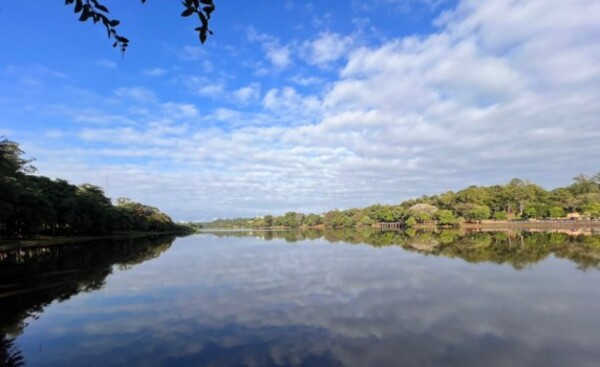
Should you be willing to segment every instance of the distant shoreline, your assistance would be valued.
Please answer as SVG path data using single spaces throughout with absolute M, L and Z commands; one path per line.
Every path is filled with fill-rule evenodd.
M 26 239 L 20 239 L 0 238 L 0 251 L 8 251 L 17 249 L 49 246 L 92 241 L 96 240 L 111 239 L 139 238 L 144 237 L 148 237 L 158 235 L 176 235 L 189 234 L 186 232 L 169 231 L 167 232 L 121 232 L 108 235 L 96 236 L 36 236 Z
M 513 230 L 517 229 L 526 230 L 530 229 L 535 230 L 559 230 L 582 229 L 598 229 L 600 232 L 600 220 L 549 220 L 527 221 L 496 221 L 486 220 L 488 221 L 474 222 L 465 222 L 455 225 L 449 225 L 445 226 L 434 223 L 415 224 L 411 227 L 405 227 L 400 229 L 426 229 L 430 230 L 449 229 L 488 230 Z M 198 233 L 207 232 L 238 231 L 285 230 L 293 230 L 314 229 L 318 230 L 337 229 L 341 228 L 327 228 L 323 225 L 311 226 L 288 227 L 282 226 L 260 227 L 210 228 L 201 228 Z M 372 226 L 365 226 L 351 227 L 356 229 L 367 228 L 379 229 L 379 223 Z
M 467 222 L 460 225 L 463 228 L 501 228 L 505 227 L 510 229 L 519 228 L 551 228 L 549 229 L 557 228 L 561 229 L 578 228 L 600 228 L 600 220 L 539 220 L 535 221 L 483 221 L 480 223 L 475 223 Z

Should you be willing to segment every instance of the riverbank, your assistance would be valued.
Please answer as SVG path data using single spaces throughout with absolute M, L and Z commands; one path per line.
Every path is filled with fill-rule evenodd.
M 97 236 L 36 236 L 26 239 L 0 238 L 0 251 L 4 251 L 24 248 L 41 247 L 74 243 L 87 242 L 96 240 L 111 239 L 121 239 L 147 237 L 158 235 L 185 235 L 191 233 L 178 231 L 169 231 L 167 232 L 116 232 L 109 235 Z
M 568 229 L 595 228 L 600 229 L 600 220 L 538 220 L 534 221 L 497 221 L 467 222 L 459 224 L 461 228 L 470 229 Z
M 576 235 L 591 235 L 600 233 L 600 221 L 589 220 L 591 221 L 487 221 L 480 223 L 462 223 L 456 226 L 438 226 L 434 223 L 424 224 L 418 224 L 410 227 L 414 229 L 434 231 L 448 229 L 456 229 L 460 231 L 473 232 L 519 232 L 523 231 L 530 232 L 549 232 L 562 233 L 573 236 Z
M 459 229 L 473 231 L 512 231 L 516 230 L 537 231 L 566 231 L 577 232 L 584 231 L 597 233 L 600 232 L 600 220 L 559 220 L 517 221 L 497 221 L 487 220 L 479 222 L 464 222 L 454 225 L 439 225 L 432 221 L 407 227 L 400 223 L 376 223 L 371 226 L 357 227 L 355 228 L 376 228 L 384 230 L 404 230 L 410 228 L 428 230 L 453 229 Z M 268 227 L 246 227 L 224 228 L 201 228 L 199 232 L 212 232 L 259 231 L 296 230 L 327 230 L 328 228 L 321 224 L 314 226 L 308 226 L 304 225 L 297 227 L 274 226 Z

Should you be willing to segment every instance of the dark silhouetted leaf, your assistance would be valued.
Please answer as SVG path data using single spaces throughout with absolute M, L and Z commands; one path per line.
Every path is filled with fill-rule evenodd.
M 74 12 L 77 13 L 81 12 L 83 8 L 83 1 L 81 0 L 77 0 L 74 8 Z
M 188 8 L 182 12 L 181 15 L 183 17 L 187 17 L 193 14 L 194 14 L 195 10 L 192 8 Z

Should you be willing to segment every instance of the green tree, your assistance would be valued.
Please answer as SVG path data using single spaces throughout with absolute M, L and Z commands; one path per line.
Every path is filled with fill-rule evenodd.
M 394 222 L 395 218 L 393 213 L 389 206 L 380 206 L 379 210 L 376 213 L 376 219 L 381 222 Z
M 593 218 L 600 218 L 600 202 L 596 203 L 593 203 L 586 206 L 585 211 Z
M 474 205 L 471 209 L 468 214 L 468 218 L 471 220 L 478 221 L 489 219 L 491 215 L 491 210 L 488 206 L 484 205 Z
M 298 214 L 295 212 L 289 212 L 285 213 L 282 219 L 282 225 L 294 228 L 299 226 L 301 224 L 298 219 Z
M 538 217 L 538 212 L 535 206 L 528 206 L 524 208 L 522 216 L 525 218 L 534 218 Z
M 445 210 L 440 210 L 435 213 L 435 217 L 441 225 L 449 225 L 454 224 L 456 219 L 453 214 L 450 210 L 447 210 L 443 209 Z
M 593 179 L 583 174 L 581 174 L 573 178 L 574 183 L 567 188 L 576 196 L 583 195 L 581 194 L 596 193 L 600 191 L 598 183 Z
M 508 216 L 506 211 L 496 211 L 498 212 L 494 212 L 493 217 L 495 220 L 502 221 L 507 220 Z
M 4 137 L 0 137 L 0 177 L 13 177 L 19 174 L 26 174 L 36 172 L 36 168 L 30 165 L 33 159 L 26 159 L 22 158 L 23 152 L 20 148 L 19 144 Z
M 410 207 L 407 212 L 410 216 L 414 218 L 419 222 L 423 222 L 432 219 L 434 214 L 438 211 L 438 208 L 430 204 L 422 203 L 420 204 L 416 204 Z
M 519 215 L 522 215 L 525 207 L 529 203 L 537 201 L 538 195 L 542 197 L 545 193 L 545 190 L 538 186 L 517 178 L 510 180 L 509 184 L 504 187 L 503 195 L 505 204 L 503 209 L 509 212 L 515 212 Z
M 322 217 L 320 215 L 314 214 L 308 214 L 305 218 L 304 223 L 305 225 L 310 226 L 315 226 L 319 225 L 323 223 Z
M 554 206 L 549 209 L 549 216 L 552 218 L 560 218 L 565 217 L 566 214 L 563 208 L 558 206 Z
M 363 215 L 359 217 L 358 224 L 360 226 L 372 226 L 375 222 L 367 215 Z
M 454 206 L 456 202 L 456 196 L 457 196 L 454 192 L 450 191 L 449 191 L 442 194 L 437 197 L 437 206 L 441 209 L 451 210 Z
M 550 205 L 557 206 L 561 206 L 566 208 L 567 210 L 572 211 L 574 210 L 577 203 L 575 197 L 569 189 L 565 188 L 558 188 L 551 191 L 548 196 L 548 201 Z
M 476 186 L 471 186 L 466 189 L 457 192 L 456 197 L 457 202 L 474 204 L 479 205 L 484 205 L 488 203 L 490 196 L 485 188 L 480 187 Z
M 31 160 L 22 158 L 23 152 L 17 143 L 2 138 L 0 145 L 0 235 L 7 235 L 24 237 L 37 234 L 73 234 L 77 235 L 104 234 L 117 230 L 160 231 L 184 229 L 173 223 L 169 217 L 155 208 L 136 203 L 127 199 L 119 199 L 115 208 L 99 186 L 85 184 L 78 187 L 60 179 L 52 180 L 46 177 L 30 174 L 36 171 L 30 164 Z
M 407 215 L 407 211 L 404 207 L 400 205 L 396 205 L 391 208 L 393 216 L 394 222 L 399 222 Z

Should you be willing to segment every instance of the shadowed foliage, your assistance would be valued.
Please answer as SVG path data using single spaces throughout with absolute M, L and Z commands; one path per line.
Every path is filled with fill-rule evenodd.
M 185 228 L 173 222 L 170 217 L 153 207 L 141 204 L 125 198 L 118 199 L 116 205 L 112 205 L 111 201 L 100 187 L 89 184 L 73 185 L 64 180 L 35 175 L 35 168 L 29 164 L 32 160 L 22 158 L 23 152 L 15 142 L 5 139 L 0 139 L 0 236 L 25 237 L 42 234 L 49 235 L 95 235 L 108 234 L 117 231 L 135 231 L 152 232 L 185 231 Z
M 126 51 L 129 44 L 130 40 L 119 33 L 117 29 L 121 21 L 110 17 L 110 10 L 98 0 L 65 0 L 65 4 L 73 6 L 73 10 L 79 17 L 79 21 L 83 22 L 90 21 L 94 23 L 103 25 L 106 29 L 108 38 L 114 40 L 113 47 L 119 47 L 122 52 Z M 184 17 L 197 16 L 200 25 L 194 29 L 198 34 L 201 43 L 205 42 L 209 34 L 214 34 L 209 28 L 209 21 L 215 8 L 213 0 L 185 0 L 181 2 L 184 9 L 180 16 Z M 148 0 L 141 0 L 142 5 Z

